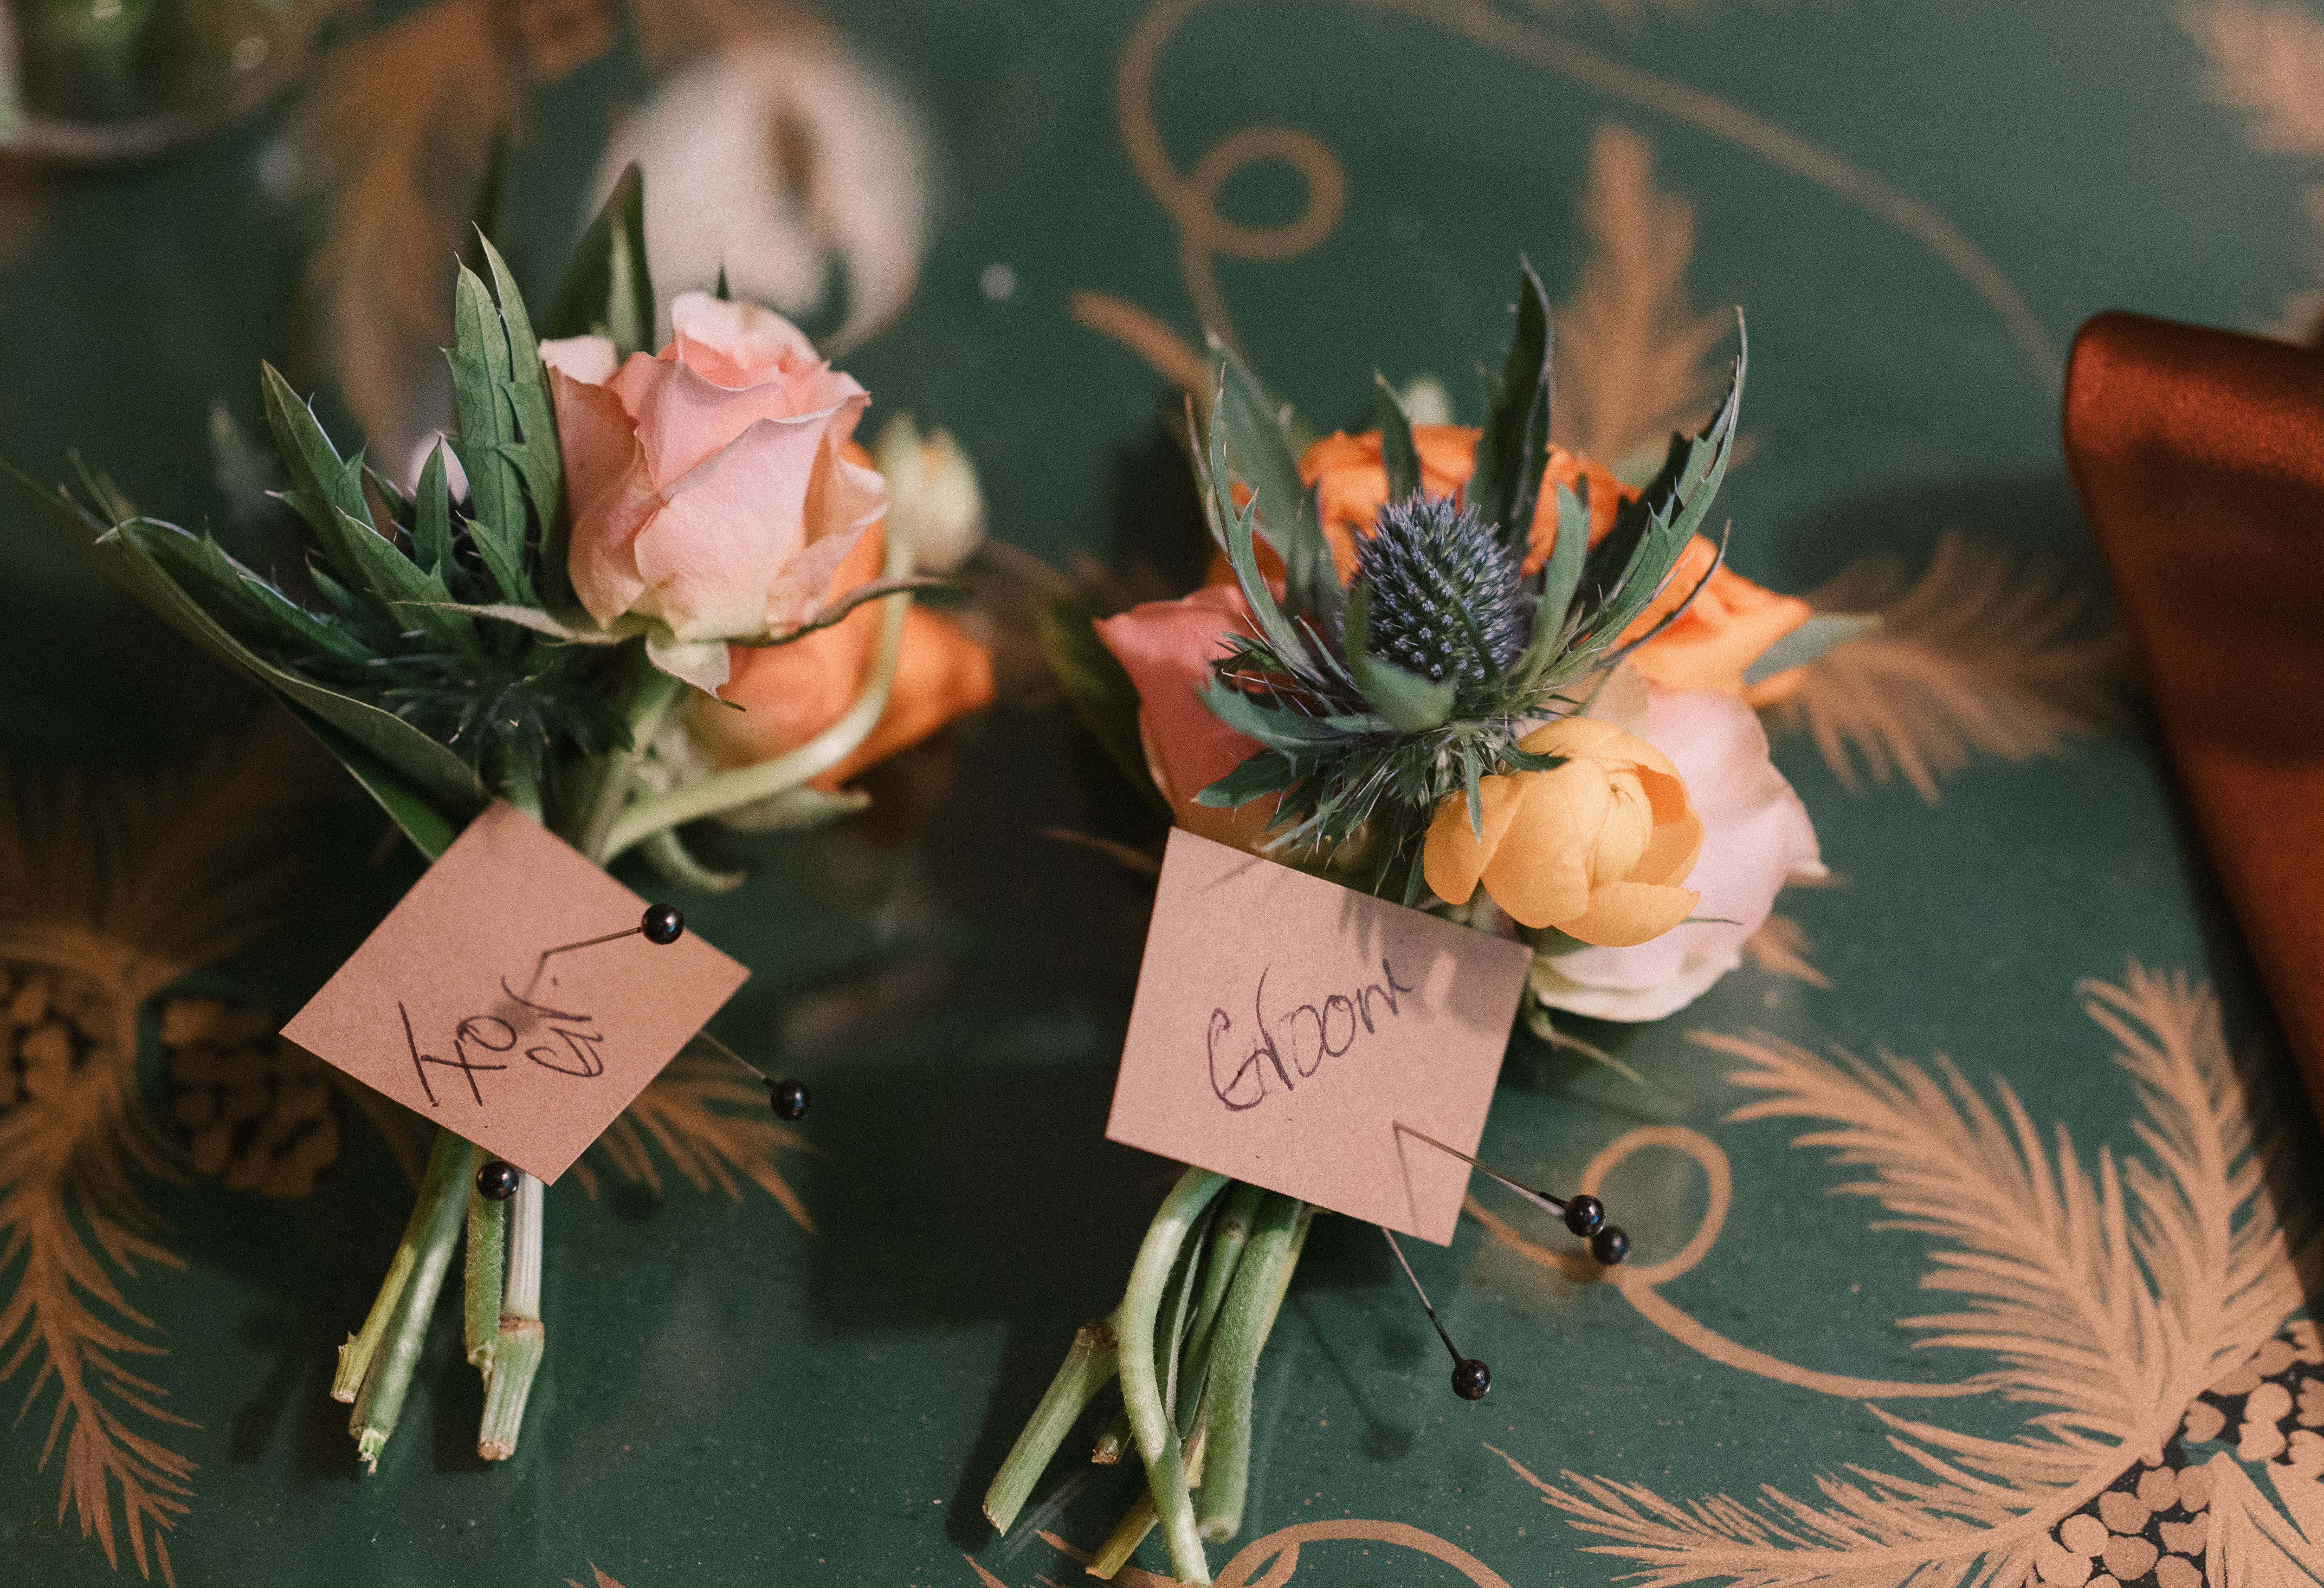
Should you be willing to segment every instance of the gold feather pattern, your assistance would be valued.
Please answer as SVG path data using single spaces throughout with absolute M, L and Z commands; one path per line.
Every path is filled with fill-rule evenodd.
M 1615 124 L 1600 126 L 1591 144 L 1591 178 L 1580 213 L 1592 249 L 1573 298 L 1557 310 L 1554 424 L 1559 443 L 1627 474 L 1642 461 L 1648 469 L 1660 462 L 1673 432 L 1701 421 L 1722 388 L 1725 374 L 1710 361 L 1734 322 L 1721 311 L 1697 315 L 1688 299 L 1684 280 L 1694 240 L 1692 208 L 1685 200 L 1659 191 L 1654 182 L 1651 146 L 1644 137 Z
M 2052 1147 L 2005 1080 L 1995 1078 L 1990 1100 L 1941 1056 L 1928 1066 L 1891 1056 L 1877 1066 L 1837 1050 L 1831 1060 L 1774 1037 L 1696 1039 L 1746 1063 L 1729 1079 L 1763 1095 L 1732 1118 L 1810 1118 L 1821 1125 L 1794 1140 L 1871 1174 L 1837 1189 L 1878 1202 L 1889 1227 L 1946 1241 L 1923 1286 L 1955 1299 L 1953 1309 L 1901 1321 L 1934 1345 L 1988 1353 L 1997 1364 L 1971 1380 L 2035 1411 L 2016 1440 L 1987 1440 L 1869 1408 L 1914 1473 L 1858 1466 L 1819 1480 L 1820 1501 L 1766 1486 L 1756 1504 L 1720 1495 L 1680 1505 L 1637 1483 L 1568 1473 L 1560 1487 L 1503 1458 L 1579 1528 L 1609 1541 L 1589 1547 L 1640 1562 L 1647 1588 L 1723 1578 L 1755 1588 L 1814 1583 L 1861 1588 L 2013 1588 L 2032 1579 L 2079 1585 L 2113 1535 L 2104 1515 L 2217 1506 L 2203 1479 L 2163 1466 L 2166 1449 L 2207 1390 L 2265 1359 L 2324 1255 L 2311 1207 L 2279 1208 L 2273 1188 L 2290 1184 L 2292 1127 L 2255 1128 L 2261 1077 L 2230 1055 L 2209 989 L 2131 965 L 2123 983 L 2082 983 L 2084 1011 L 2115 1039 L 2144 1114 L 2132 1124 L 2145 1157 L 2100 1147 L 2093 1172 L 2061 1122 Z M 2252 1512 L 2244 1547 L 2301 1555 L 2307 1574 L 2324 1565 L 2307 1541 Z M 2218 1527 L 2164 1521 L 2160 1534 L 2172 1548 L 2200 1555 Z M 2171 1476 L 2139 1487 L 2140 1463 Z M 2254 1582 L 2308 1580 L 2263 1572 Z
M 764 1086 L 739 1078 L 730 1065 L 718 1059 L 682 1055 L 649 1085 L 596 1143 L 625 1180 L 661 1191 L 661 1175 L 648 1144 L 655 1145 L 700 1193 L 716 1188 L 738 1201 L 745 1180 L 776 1199 L 801 1227 L 812 1233 L 817 1229 L 804 1204 L 774 1164 L 778 1150 L 807 1149 L 806 1136 L 770 1119 Z M 573 1167 L 586 1193 L 595 1198 L 599 1181 L 586 1162 Z
M 1818 989 L 1830 989 L 1831 982 L 1807 957 L 1813 946 L 1804 928 L 1797 921 L 1780 914 L 1771 914 L 1757 930 L 1743 943 L 1744 950 L 1761 970 L 1791 977 Z
M 195 1463 L 161 1443 L 152 1425 L 192 1426 L 161 1405 L 167 1389 L 129 1370 L 124 1359 L 166 1354 L 152 1321 L 129 1303 L 121 1283 L 145 1263 L 182 1266 L 158 1239 L 163 1224 L 141 1198 L 132 1170 L 177 1184 L 186 1177 L 180 1152 L 143 1109 L 134 1077 L 139 1008 L 165 983 L 244 942 L 287 876 L 273 832 L 281 812 L 304 796 L 304 764 L 290 760 L 288 721 L 270 716 L 249 739 L 146 782 L 89 789 L 68 780 L 46 797 L 20 801 L 0 777 L 0 1383 L 32 1368 L 24 1412 L 54 1383 L 57 1397 L 39 1464 L 63 1450 L 59 1521 L 69 1509 L 118 1567 L 118 1531 L 125 1531 L 140 1574 L 175 1582 L 163 1534 L 186 1510 Z
M 1859 791 L 1862 770 L 1881 785 L 1900 775 L 1931 804 L 1938 802 L 1938 778 L 1966 767 L 1978 752 L 2013 761 L 2064 754 L 2071 736 L 2100 732 L 2123 719 L 2130 671 L 2128 639 L 2100 592 L 2057 568 L 2024 563 L 2006 549 L 1949 531 L 1922 577 L 1907 587 L 1900 561 L 1878 557 L 1854 566 L 1808 597 L 1818 611 L 1878 614 L 1878 630 L 1833 648 L 1807 666 L 1802 688 L 1771 713 L 1777 728 L 1808 731 L 1842 785 Z
M 2324 21 L 2301 5 L 2254 4 L 2251 0 L 2187 0 L 2177 8 L 2181 23 L 2200 46 L 2209 63 L 2202 86 L 2213 101 L 2246 114 L 2247 142 L 2255 151 L 2307 157 L 2324 155 Z M 2324 320 L 2324 287 L 2312 287 L 2289 294 L 2278 320 L 2262 328 L 2266 334 L 2295 341 L 2310 341 Z M 2311 275 L 2324 283 L 2324 184 L 2310 187 L 2304 199 L 2306 238 L 2302 253 Z

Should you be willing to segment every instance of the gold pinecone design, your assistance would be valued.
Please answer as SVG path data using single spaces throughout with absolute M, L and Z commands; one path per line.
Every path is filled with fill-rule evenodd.
M 193 1168 L 205 1175 L 222 1175 L 227 1186 L 289 1199 L 309 1196 L 316 1175 L 336 1160 L 341 1142 L 326 1065 L 275 1034 L 274 1022 L 265 1012 L 203 996 L 168 999 L 161 1011 L 161 1035 L 172 1094 L 172 1116 L 189 1133 L 189 1150 Z
M 25 960 L 0 959 L 0 1052 L 6 1059 L 0 1070 L 0 1111 L 32 1098 L 59 1099 L 113 1029 L 112 996 L 98 980 L 75 968 Z

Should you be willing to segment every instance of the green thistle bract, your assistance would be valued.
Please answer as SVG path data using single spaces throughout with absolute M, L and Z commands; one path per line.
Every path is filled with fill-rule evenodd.
M 1559 764 L 1518 747 L 1534 725 L 1576 710 L 1597 676 L 1627 654 L 1624 632 L 1663 588 L 1706 515 L 1729 461 L 1748 350 L 1742 342 L 1726 400 L 1699 435 L 1675 436 L 1661 470 L 1592 547 L 1587 498 L 1555 485 L 1556 544 L 1541 568 L 1523 576 L 1520 569 L 1546 478 L 1551 393 L 1549 310 L 1539 280 L 1522 267 L 1516 332 L 1498 379 L 1492 379 L 1466 507 L 1422 494 L 1410 424 L 1383 381 L 1378 405 L 1389 499 L 1345 589 L 1320 529 L 1315 493 L 1301 484 L 1290 439 L 1297 421 L 1227 352 L 1216 354 L 1214 396 L 1192 440 L 1207 516 L 1252 614 L 1250 632 L 1232 635 L 1204 698 L 1220 718 L 1262 747 L 1196 798 L 1216 808 L 1280 795 L 1271 845 L 1309 857 L 1333 853 L 1368 870 L 1372 891 L 1415 903 L 1424 891 L 1419 852 L 1428 825 L 1445 799 L 1465 793 L 1472 822 L 1480 820 L 1482 777 Z M 1279 598 L 1258 560 L 1262 532 L 1285 568 Z
M 1458 705 L 1477 698 L 1514 663 L 1525 648 L 1531 624 L 1530 605 L 1522 599 L 1519 560 L 1502 545 L 1495 528 L 1450 496 L 1417 494 L 1380 510 L 1372 534 L 1360 545 L 1353 581 L 1370 595 L 1370 654 L 1434 683 L 1452 682 Z

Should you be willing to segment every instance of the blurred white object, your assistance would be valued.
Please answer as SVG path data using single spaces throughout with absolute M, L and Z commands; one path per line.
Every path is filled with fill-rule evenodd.
M 971 459 L 941 428 L 922 438 L 908 415 L 897 415 L 881 431 L 873 460 L 888 484 L 890 531 L 907 535 L 918 572 L 946 575 L 959 567 L 981 544 L 985 531 L 985 509 L 979 482 Z
M 826 298 L 836 260 L 843 269 L 846 311 L 841 327 L 823 338 L 825 352 L 842 350 L 872 334 L 900 312 L 914 289 L 928 226 L 929 162 L 918 118 L 894 90 L 871 75 L 834 39 L 803 34 L 732 44 L 683 70 L 615 130 L 597 174 L 592 213 L 632 160 L 644 171 L 647 247 L 659 300 L 657 339 L 668 337 L 667 302 L 680 291 L 714 290 L 723 265 L 733 296 L 766 302 L 795 318 L 810 314 Z

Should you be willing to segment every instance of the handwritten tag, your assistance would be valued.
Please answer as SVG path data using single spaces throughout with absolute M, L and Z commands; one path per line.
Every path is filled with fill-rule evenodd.
M 1441 1244 L 1450 1243 L 1469 1177 L 1468 1166 L 1396 1131 L 1397 1121 L 1463 1151 L 1476 1150 L 1531 956 L 1526 948 L 1174 829 L 1168 844 L 1108 1128 L 1108 1139 L 1224 1174 Z
M 374 1088 L 549 1183 L 558 1177 L 748 977 L 748 970 L 690 932 L 666 946 L 633 936 L 556 956 L 535 974 L 542 951 L 637 925 L 647 902 L 512 806 L 497 801 L 472 823 L 287 1027 L 284 1036 Z

